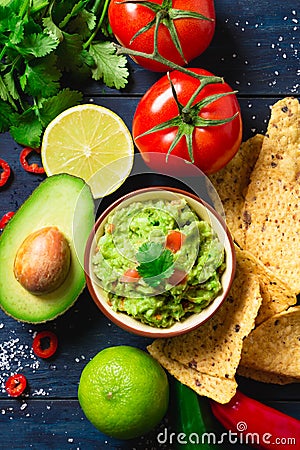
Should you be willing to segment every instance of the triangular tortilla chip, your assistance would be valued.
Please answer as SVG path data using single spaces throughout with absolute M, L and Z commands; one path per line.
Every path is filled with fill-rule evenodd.
M 244 341 L 241 361 L 240 365 L 245 368 L 250 368 L 257 371 L 269 372 L 278 375 L 282 375 L 300 379 L 300 306 L 295 306 L 281 313 L 275 315 L 253 330 Z
M 245 248 L 250 251 L 278 276 L 286 282 L 296 294 L 300 292 L 300 146 L 300 105 L 297 99 L 286 98 L 276 103 L 272 108 L 271 118 L 269 122 L 267 135 L 264 139 L 261 151 L 251 176 L 251 181 L 248 187 L 243 215 L 247 225 Z
M 223 379 L 205 374 L 203 374 L 172 359 L 167 356 L 166 355 L 163 350 L 165 343 L 165 341 L 161 339 L 157 339 L 151 345 L 147 347 L 150 354 L 172 375 L 181 382 L 191 388 L 200 395 L 209 397 L 218 402 L 223 404 L 229 402 L 231 398 L 235 395 L 237 384 L 235 380 Z
M 260 288 L 257 276 L 249 273 L 239 262 L 239 254 L 237 254 L 237 265 L 235 278 L 228 297 L 212 318 L 195 330 L 184 335 L 168 339 L 155 341 L 148 349 L 154 357 L 160 352 L 159 362 L 173 375 L 180 381 L 186 384 L 200 394 L 205 395 L 222 403 L 228 402 L 235 392 L 236 382 L 234 378 L 240 359 L 244 339 L 254 327 L 257 313 L 261 304 Z M 220 386 L 224 386 L 220 393 Z
M 244 209 L 244 204 L 247 188 L 250 181 L 250 175 L 257 160 L 262 146 L 263 136 L 259 134 L 243 142 L 239 150 L 232 160 L 222 169 L 216 173 L 208 176 L 217 192 L 222 203 L 225 215 L 226 223 L 236 242 L 243 248 L 245 241 L 245 231 L 246 225 L 242 216 Z M 218 200 L 214 198 L 214 191 L 208 187 L 208 190 L 214 203 Z
M 251 253 L 245 250 L 241 250 L 236 246 L 236 252 L 239 256 L 239 261 L 240 265 L 243 265 L 245 270 L 257 276 L 259 281 L 262 299 L 262 303 L 256 319 L 256 326 L 274 315 L 285 310 L 290 306 L 296 304 L 297 300 L 296 296 L 291 289 Z
M 291 377 L 284 375 L 276 374 L 269 372 L 267 372 L 246 367 L 240 365 L 237 370 L 238 375 L 255 380 L 260 382 L 276 384 L 283 385 L 294 383 L 300 383 L 300 378 Z
M 243 340 L 250 332 L 254 327 L 256 315 L 261 304 L 261 298 L 260 294 L 259 283 L 256 277 L 250 275 L 238 266 L 235 279 L 229 294 L 227 298 L 219 310 L 214 315 L 211 319 L 195 330 L 187 334 L 168 339 L 165 349 L 170 357 L 186 366 L 197 369 L 199 372 L 225 379 L 232 379 L 234 376 L 239 363 L 242 347 Z

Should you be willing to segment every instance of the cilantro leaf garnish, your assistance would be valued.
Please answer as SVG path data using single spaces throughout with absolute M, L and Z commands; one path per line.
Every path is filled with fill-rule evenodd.
M 82 94 L 69 88 L 65 83 L 84 82 L 89 78 L 103 81 L 109 88 L 124 88 L 130 75 L 126 67 L 127 59 L 122 55 L 118 55 L 112 43 L 113 36 L 108 24 L 108 1 L 68 0 L 0 0 L 0 104 L 2 109 L 0 115 L 0 132 L 9 131 L 16 142 L 22 145 L 40 147 L 43 132 L 50 118 L 54 118 L 58 110 L 76 105 L 82 101 Z M 57 105 L 56 101 L 62 101 L 61 105 Z M 63 78 L 67 72 L 68 78 Z
M 117 89 L 124 88 L 126 84 L 129 73 L 126 64 L 127 60 L 126 60 L 125 56 L 120 56 L 115 54 L 115 49 L 114 45 L 110 42 L 98 42 L 90 46 L 89 53 L 94 59 L 96 63 L 94 68 L 92 68 L 92 75 L 93 79 L 98 80 L 102 78 L 108 87 L 116 87 Z
M 171 251 L 163 247 L 160 243 L 154 242 L 148 242 L 141 245 L 136 255 L 136 258 L 139 263 L 137 270 L 140 275 L 149 286 L 153 287 L 157 287 L 164 279 L 169 278 L 173 274 L 174 270 L 174 257 Z

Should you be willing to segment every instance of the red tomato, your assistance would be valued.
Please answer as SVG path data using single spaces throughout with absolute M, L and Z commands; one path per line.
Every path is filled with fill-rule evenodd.
M 50 331 L 44 331 L 37 333 L 33 340 L 33 342 L 32 347 L 34 352 L 38 357 L 45 358 L 49 358 L 54 355 L 57 349 L 58 345 L 58 339 L 56 335 L 52 332 Z
M 214 34 L 215 26 L 215 12 L 213 0 L 171 0 L 152 0 L 151 2 L 157 10 L 157 4 L 162 6 L 157 13 L 142 3 L 136 3 L 128 1 L 124 2 L 119 2 L 119 0 L 111 0 L 108 11 L 109 21 L 113 32 L 116 38 L 124 47 L 150 54 L 153 52 L 154 44 L 154 26 L 138 35 L 133 41 L 131 41 L 137 32 L 150 23 L 155 20 L 156 14 L 165 14 L 164 24 L 160 23 L 158 31 L 158 51 L 165 58 L 177 64 L 182 66 L 199 55 L 207 48 L 211 41 Z M 188 17 L 174 18 L 173 21 L 185 60 L 182 57 L 173 42 L 169 31 L 166 25 L 166 21 L 176 12 L 176 10 L 197 12 L 210 20 Z M 166 71 L 168 67 L 158 62 L 140 57 L 132 57 L 136 62 L 145 68 L 156 71 Z M 171 3 L 171 7 L 167 4 Z
M 11 375 L 6 381 L 5 384 L 5 388 L 8 394 L 12 397 L 19 397 L 25 390 L 27 386 L 27 380 L 25 376 L 21 374 L 13 374 L 15 375 Z
M 166 248 L 175 253 L 180 250 L 181 247 L 184 241 L 185 237 L 180 231 L 173 230 L 169 232 L 166 238 Z
M 152 169 L 159 172 L 177 176 L 199 175 L 198 168 L 206 174 L 215 173 L 229 162 L 238 150 L 242 139 L 242 123 L 239 105 L 236 97 L 229 85 L 225 83 L 219 83 L 206 85 L 195 98 L 189 111 L 189 117 L 179 112 L 178 106 L 174 98 L 168 76 L 163 76 L 145 93 L 138 105 L 133 120 L 132 132 L 136 145 L 141 153 L 146 164 Z M 178 71 L 172 71 L 170 76 L 181 105 L 186 106 L 201 82 L 196 78 Z M 187 141 L 184 135 L 177 143 L 170 154 L 171 157 L 167 158 L 168 151 L 178 132 L 178 124 L 188 128 L 192 133 L 192 151 L 195 165 L 186 163 L 192 161 L 188 151 Z M 164 129 L 141 136 L 140 135 L 173 118 L 177 118 L 177 126 L 169 125 Z M 201 107 L 194 106 L 200 101 L 205 101 L 209 96 L 224 93 L 231 93 Z M 230 119 L 236 114 L 235 118 L 221 125 L 205 124 L 205 120 Z M 198 75 L 211 76 L 211 73 L 202 69 L 189 69 Z M 190 128 L 199 118 L 204 119 L 204 124 Z
M 136 282 L 139 280 L 140 276 L 137 270 L 133 268 L 134 269 L 130 269 L 126 270 L 120 279 L 121 282 Z

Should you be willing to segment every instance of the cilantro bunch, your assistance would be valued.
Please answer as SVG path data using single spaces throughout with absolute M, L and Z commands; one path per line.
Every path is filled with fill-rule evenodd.
M 129 75 L 125 56 L 116 55 L 114 46 L 110 40 L 112 36 L 107 17 L 108 0 L 98 0 L 94 1 L 82 0 L 0 0 L 0 132 L 9 131 L 17 143 L 35 148 L 40 146 L 42 133 L 51 120 L 64 110 L 81 102 L 83 93 L 72 89 L 63 82 L 64 78 L 84 79 L 91 77 L 96 80 L 102 79 L 107 86 L 119 89 L 125 87 Z

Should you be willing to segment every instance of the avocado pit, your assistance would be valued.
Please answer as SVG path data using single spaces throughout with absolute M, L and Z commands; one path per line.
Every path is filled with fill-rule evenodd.
M 45 227 L 30 234 L 22 243 L 17 252 L 14 263 L 14 274 L 16 279 L 25 289 L 33 294 L 39 295 L 51 292 L 58 288 L 65 280 L 69 271 L 71 258 L 70 248 L 67 240 L 57 227 L 56 226 Z

